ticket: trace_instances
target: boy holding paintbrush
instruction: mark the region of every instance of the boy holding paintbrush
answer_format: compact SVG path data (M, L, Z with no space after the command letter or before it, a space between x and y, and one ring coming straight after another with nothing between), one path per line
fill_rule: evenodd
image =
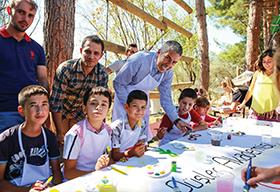
M15 192L18 191L29 191L31 184L37 190L33 189L31 190L40 191L47 187L46 183L36 182L38 180L45 182L52 174L53 178L53 183L57 184L62 182L62 176L59 165L59 151L56 138L54 134L46 128L42 128L44 123L48 117L49 113L49 96L47 90L41 86L35 85L30 85L21 90L18 97L19 102L18 111L25 119L23 123L10 128L1 134L0 135L0 191L10 192L11 191Z
M120 161L120 160L124 161L133 156L139 157L143 156L146 148L147 132L148 134L147 127L147 123L142 120L144 116L147 105L147 101L148 99L146 93L140 90L133 90L128 94L126 105L125 103L126 116L121 119L119 119L112 123L111 126L113 131L112 138L112 158L116 161Z

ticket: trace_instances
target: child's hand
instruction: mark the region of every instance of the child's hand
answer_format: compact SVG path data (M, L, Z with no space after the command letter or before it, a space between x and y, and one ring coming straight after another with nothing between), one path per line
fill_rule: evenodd
M188 131L192 130L191 126L187 123L181 120L180 120L176 123L176 127L180 129L182 132L183 133L187 132Z
M145 144L143 143L139 145L136 145L134 149L135 151L136 156L139 157L143 156L145 152Z
M219 118L217 119L212 123L216 126L221 126L222 124L219 119Z
M158 139L162 139L166 132L168 128L166 127L161 127L157 129L157 134L156 135Z
M35 192L42 191L48 187L49 186L44 185L44 183L43 182L38 180L39 181L37 181L34 183L29 191L30 192Z
M64 143L64 135L58 134L57 137L57 139L60 145L63 145Z
M145 146L144 142L141 141L134 145L129 152L131 155L132 156L140 157L144 155L145 151Z
M243 103L239 105L235 108L238 110L240 110L244 108L245 107L245 103L244 105Z
M99 170L103 168L108 166L110 161L110 159L108 155L103 155L99 157L95 166L95 170Z

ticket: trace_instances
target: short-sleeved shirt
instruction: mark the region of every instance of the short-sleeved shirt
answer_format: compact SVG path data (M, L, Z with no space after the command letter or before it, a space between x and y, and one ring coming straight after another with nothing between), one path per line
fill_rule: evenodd
M273 111L279 106L279 101L280 95L279 91L277 87L277 75L275 71L270 75L265 75L267 74L262 71L256 71L254 74L253 80L255 77L255 83L252 95L253 95L253 97L251 107L256 113L261 114Z
M191 115L191 122L194 123L193 129L194 127L194 130L196 126L199 125L200 121L202 120L200 116L196 111L192 109L190 112L182 115L179 115L179 117L183 119L187 119L189 114ZM164 117L163 115L161 122L160 127L165 127L169 128L167 129L168 131L172 129L173 125L173 123L169 118L166 113L165 115L164 113Z
M19 144L18 135L19 125L10 128L4 132L0 134L0 164L6 164L5 179L10 181L16 178L22 177L23 168L24 162L24 156L20 148ZM30 137L26 135L22 132L22 138L23 146L28 163L37 166L43 165L46 161L47 154L51 160L59 159L60 155L57 140L55 136L52 132L45 128L44 129L47 140L47 144L48 148L46 151L44 143L43 133L36 137Z
M131 135L130 134L131 138L133 138L134 142L130 147L134 146L139 140L145 140L143 141L147 142L147 125L143 119L141 122L141 123L136 124L133 130L132 129L130 126L128 121L126 117L125 119L119 119L115 121L111 124L112 132L112 148L124 148L121 146L127 146L127 142L129 138L124 138L122 134L123 130L124 129L130 131ZM140 132L139 130L140 128Z
M242 103L242 102L244 99L248 91L248 88L237 88L239 89L235 89L233 92L232 97L232 102L237 102ZM246 106L250 107L252 102L252 97L246 102Z
M0 28L0 112L17 111L18 103L18 94L22 88L28 85L38 84L37 75L37 66L45 66L46 62L45 54L43 48L35 41L25 34L23 39L20 41L18 41L9 34L5 27Z
M124 64L125 64L126 60L119 60L114 62L108 66L113 72L114 70L116 74L120 71Z
M86 75L84 74L81 63L81 59L72 59L64 62L58 66L54 79L51 97L50 98L50 107L52 112L62 112L63 118L73 118L79 121L85 118L82 109L83 102L83 98L86 92L91 88L99 86L108 87L108 75L103 67L99 62L90 73Z
M93 171L95 166L95 165L92 164L98 161L96 160L105 152L106 148L106 146L111 146L111 137L112 131L110 127L105 123L103 123L99 133L90 125L90 124L87 119L83 119L85 120L80 121L73 126L66 134L64 140L64 146L63 157L64 159L68 159L77 160L77 169L87 171ZM98 143L94 143L90 141L90 145L85 144L89 142L85 141L86 138L91 138L91 137L95 138L95 135L100 138L101 137L103 143L102 145L103 147L99 146L102 144ZM87 158L82 158L86 156L80 155L88 152L88 147L92 148L90 150L94 152L94 154L92 154ZM100 132L105 129L107 131L108 135L100 135ZM85 134L89 134L89 137L86 137ZM86 123L86 127L84 127L84 123Z

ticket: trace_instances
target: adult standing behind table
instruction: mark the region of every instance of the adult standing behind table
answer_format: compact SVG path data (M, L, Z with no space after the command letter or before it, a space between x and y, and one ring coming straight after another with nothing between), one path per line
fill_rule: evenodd
M149 52L143 51L139 52L128 58L126 63L113 81L113 85L115 90L115 95L113 111L113 121L118 119L122 119L125 115L124 105L126 101L128 95L130 91L138 89L146 92L149 97L149 91L153 90L157 87L159 88L160 96L160 101L161 105L167 114L171 121L175 123L177 127L186 132L188 125L179 118L175 107L173 104L171 93L171 85L173 77L173 72L172 68L180 59L183 51L181 46L178 42L174 41L168 41L156 52ZM146 112L144 119L149 123L149 107L147 107Z
M80 49L81 58L77 59L72 59L64 62L59 65L56 71L50 101L50 106L52 113L57 132L59 142L63 143L64 136L69 129L76 123L81 120L85 118L82 108L84 94L93 87L101 86L107 88L108 76L103 66L99 62L103 55L104 47L104 43L99 37L95 35L91 35L84 38Z
M135 53L138 52L138 48L136 44L132 43L133 44L129 44L127 48L125 53L126 53L127 58L123 60L118 60L112 63L107 67L106 68L106 72L109 74L113 73L111 72L116 72L116 74L119 72L127 60L128 58L129 57Z
M10 17L10 21L7 26L0 27L0 133L12 126L20 123L24 120L17 111L18 103L17 95L24 86L35 84L39 84L48 89L47 72L45 54L43 48L35 41L28 36L25 32L30 26L34 19L38 7L34 0L12 0L10 4L7 8L7 12Z

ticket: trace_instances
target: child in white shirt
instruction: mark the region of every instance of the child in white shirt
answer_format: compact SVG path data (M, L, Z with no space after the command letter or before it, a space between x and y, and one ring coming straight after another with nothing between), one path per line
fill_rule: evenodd
M104 155L106 148L111 146L111 135L112 131L110 127L104 122L112 101L110 93L108 89L101 87L96 87L87 92L84 97L84 103L83 110L86 115L86 119L82 120L73 126L66 134L64 140L64 150L63 154L64 162L64 175L66 179L72 179L84 175L93 171L101 169L109 165L110 160L108 155Z
M124 160L128 158L133 156L140 157L144 155L147 136L148 131L146 122L143 119L147 105L147 97L146 93L140 90L134 90L129 93L125 107L126 112L127 116L123 119L118 119L111 124L113 132L112 137L112 157L115 161Z

